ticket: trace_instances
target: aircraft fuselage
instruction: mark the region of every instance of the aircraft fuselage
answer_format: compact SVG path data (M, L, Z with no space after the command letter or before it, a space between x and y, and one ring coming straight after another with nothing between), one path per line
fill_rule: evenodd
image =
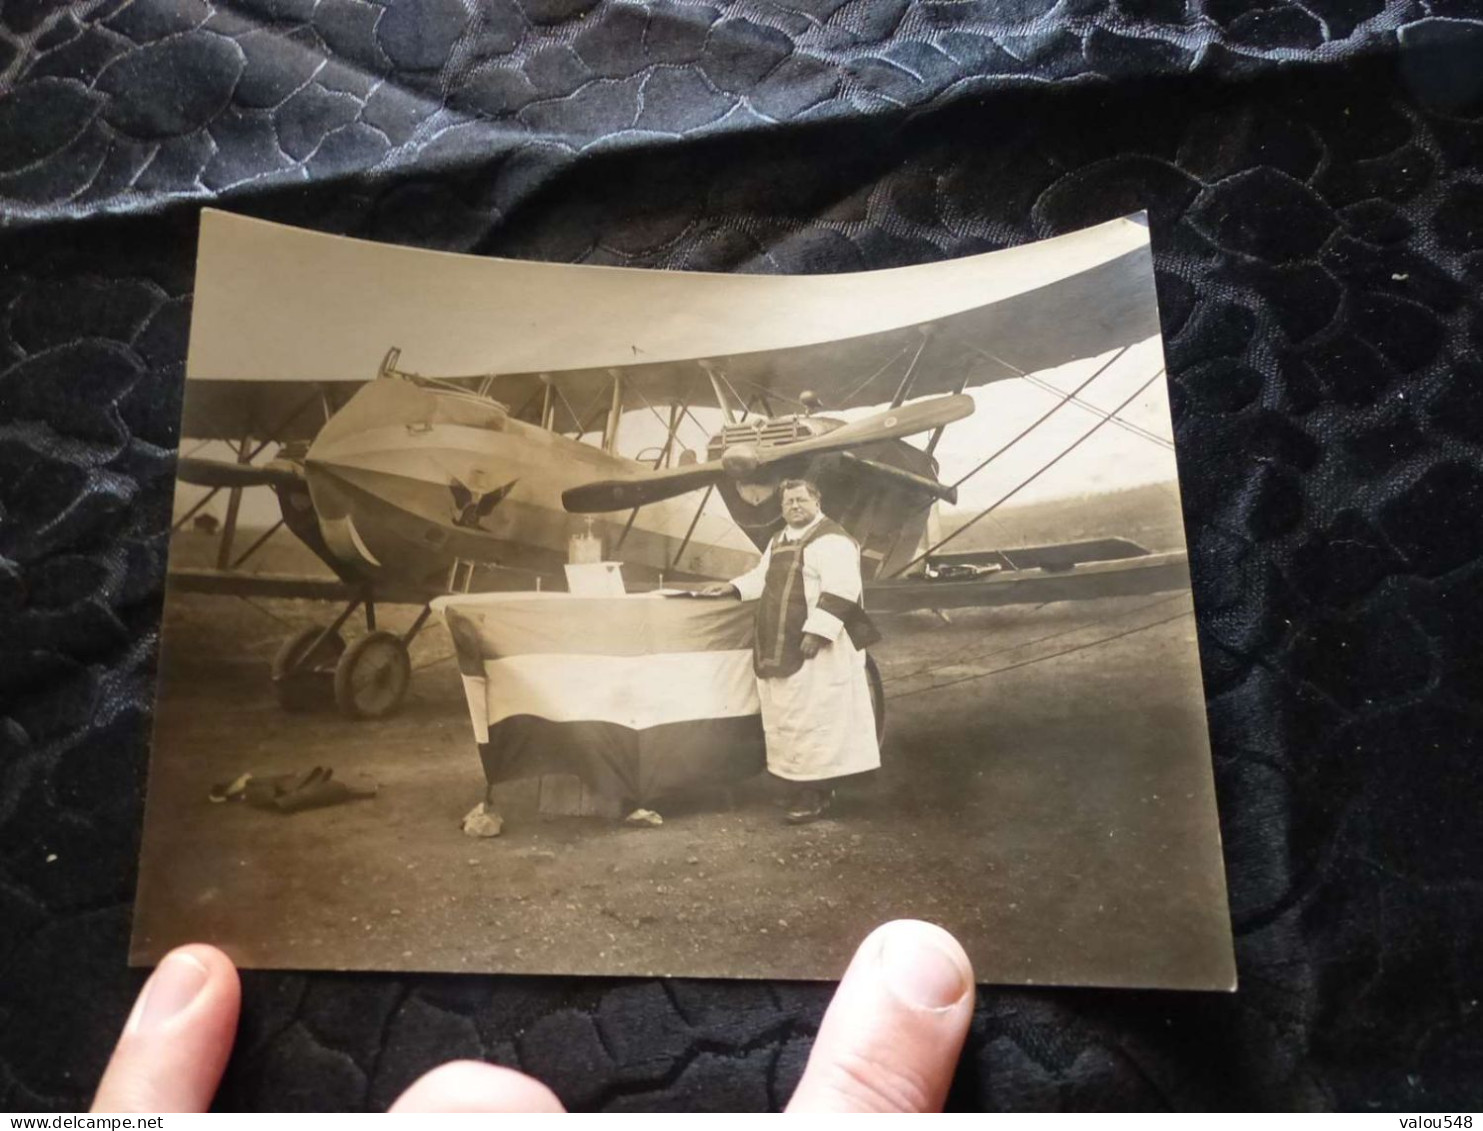
M446 590L455 562L482 567L476 588L533 588L536 576L560 586L574 538L600 538L602 556L621 558L629 581L721 579L745 571L756 555L724 519L704 515L694 524L698 499L675 499L612 515L578 516L567 513L560 502L563 490L597 478L642 474L647 466L512 417L502 406L478 395L383 378L367 385L320 430L305 459L305 474L323 542L341 576L364 581L387 581L435 592Z

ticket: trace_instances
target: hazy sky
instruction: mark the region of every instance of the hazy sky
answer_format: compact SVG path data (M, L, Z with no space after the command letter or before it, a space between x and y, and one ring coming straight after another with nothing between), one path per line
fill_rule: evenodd
M1117 355L1109 354L1032 374L1039 384L1015 377L971 391L977 406L974 415L950 426L936 451L943 482L955 482L973 470L980 462L1057 404L1061 397L1044 386L1069 392ZM1117 490L1142 484L1176 479L1173 450L1111 422L1100 425L1078 448L1013 497L1018 504ZM978 511L1012 489L1099 424L1100 416L1073 403L1065 405L960 487L958 510ZM1164 367L1158 338L1135 345L1092 381L1077 398L1106 413L1111 412ZM1117 414L1119 419L1172 443L1166 382L1161 376ZM843 414L853 418L870 412Z

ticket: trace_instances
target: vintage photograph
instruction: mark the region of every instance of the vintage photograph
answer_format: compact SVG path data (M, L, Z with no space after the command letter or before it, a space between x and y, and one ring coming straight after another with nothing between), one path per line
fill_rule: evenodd
M928 918L956 934L984 982L1233 990L1235 969L1148 229L1141 214L1021 247L938 263L835 276L722 275L464 257L323 235L207 210L202 218L132 958L146 964L188 940L217 943L242 966L799 979L837 978L859 938L888 917Z

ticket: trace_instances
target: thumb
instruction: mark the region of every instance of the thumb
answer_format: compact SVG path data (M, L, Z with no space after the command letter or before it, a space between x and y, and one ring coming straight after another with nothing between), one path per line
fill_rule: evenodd
M936 1112L942 1108L971 1020L974 994L971 964L958 942L943 929L923 922L905 920L889 923L873 932L859 948L827 1011L802 1078L788 1108L789 1112Z
M555 1113L565 1111L560 1102L546 1086L520 1072L494 1065L470 1061L454 1061L431 1070L411 1085L395 1102L389 1110L394 1113Z
M206 945L191 945L171 951L160 963L141 992L102 1079L92 1109L96 1112L206 1112L209 1106L232 1048L240 1007L240 985L234 965L222 952Z

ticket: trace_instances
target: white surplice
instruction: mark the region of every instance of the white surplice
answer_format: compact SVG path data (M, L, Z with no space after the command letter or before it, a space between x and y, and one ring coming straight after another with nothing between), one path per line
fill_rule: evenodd
M820 595L825 592L858 603L863 590L858 548L848 537L826 533L804 547L802 574L808 614L802 630L830 641L811 659L805 658L802 668L792 676L757 679L770 773L794 781L818 781L872 770L880 767L880 754L865 667L865 653L855 647L839 618L818 607ZM770 546L754 569L732 581L744 601L761 597L771 559ZM786 542L808 537L822 517L798 531L786 526L781 535Z

